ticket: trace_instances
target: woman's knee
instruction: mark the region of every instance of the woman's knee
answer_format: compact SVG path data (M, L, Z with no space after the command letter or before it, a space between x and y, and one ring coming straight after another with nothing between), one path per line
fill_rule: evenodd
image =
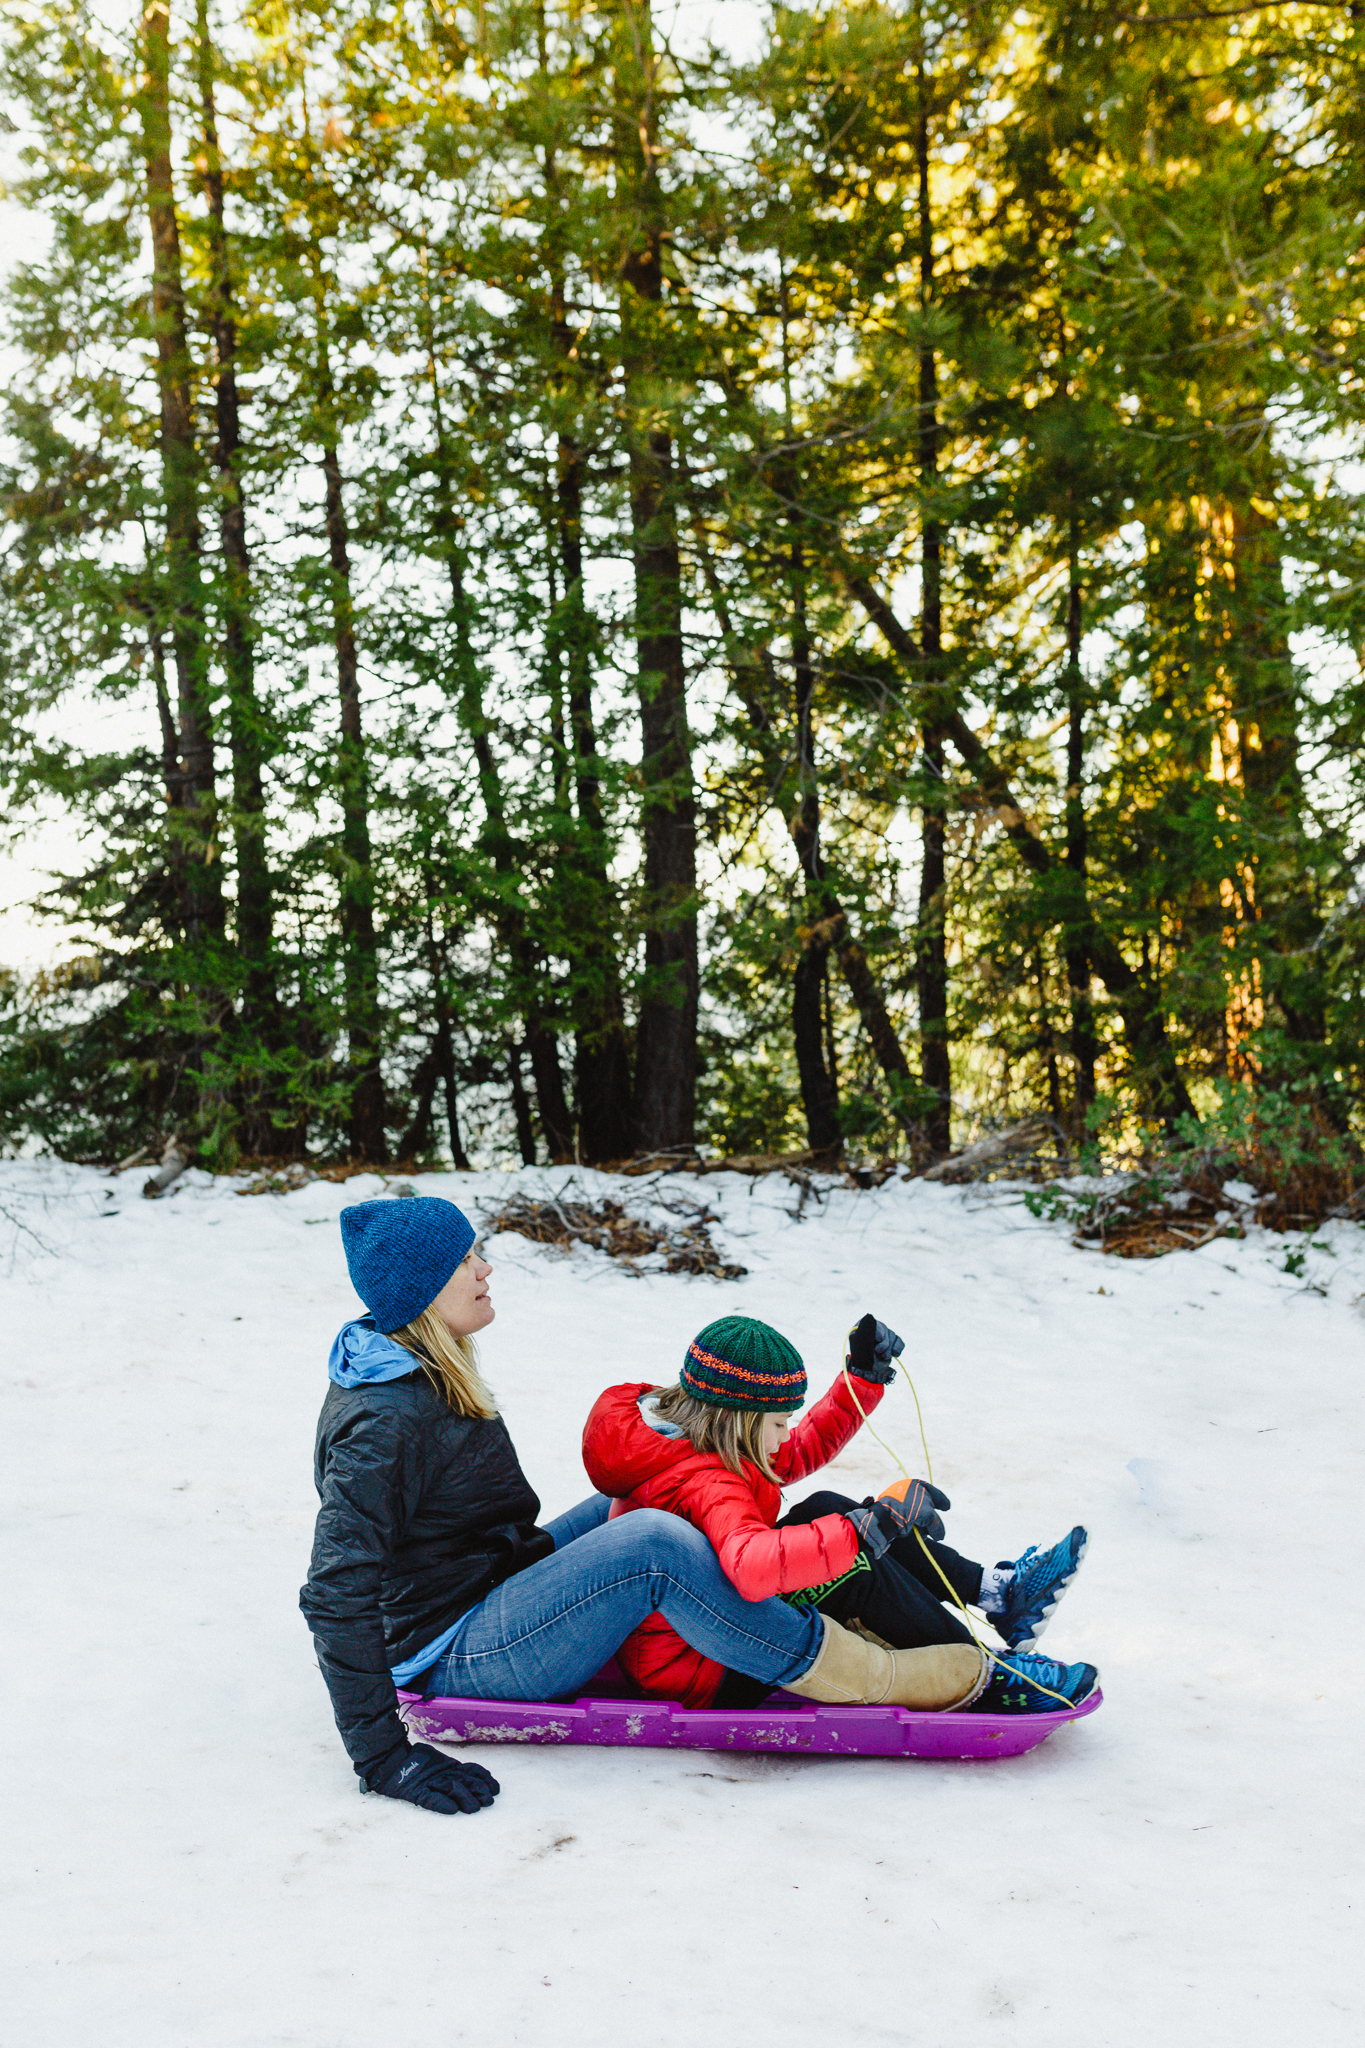
M645 1563L663 1568L678 1563L694 1564L698 1559L715 1562L715 1554L707 1538L682 1518L666 1511L642 1508L618 1519L611 1527L627 1531L631 1550Z

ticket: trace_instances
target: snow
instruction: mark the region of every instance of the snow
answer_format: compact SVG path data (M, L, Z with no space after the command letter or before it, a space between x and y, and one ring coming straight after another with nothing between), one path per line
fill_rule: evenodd
M450 1820L356 1792L296 1604L312 1526L311 1442L331 1334L354 1309L335 1223L342 1206L382 1191L376 1177L244 1200L233 1183L194 1174L159 1204L140 1200L142 1177L17 1161L0 1167L0 1252L7 1260L3 1530L7 1621L6 2044L76 2033L103 2048L366 2048L393 2042L737 2048L924 2042L1248 2044L1306 2033L1319 2046L1358 2037L1351 1884L1357 1862L1359 1656L1348 1592L1356 1569L1365 1234L1332 1225L1291 1275L1284 1240L1259 1232L1149 1263L1101 1257L1025 1211L1018 1192L893 1183L798 1206L786 1180L673 1182L723 1212L716 1239L751 1272L739 1283L623 1272L597 1253L561 1255L506 1235L490 1241L498 1316L483 1357L547 1515L585 1493L577 1437L591 1399L615 1378L673 1377L686 1339L723 1309L768 1317L799 1342L818 1390L835 1372L844 1331L868 1307L903 1331L957 1547L989 1561L1087 1522L1092 1551L1044 1646L1102 1667L1106 1705L1023 1759L980 1765L523 1747L479 1750L505 1788L490 1814ZM568 1174L423 1176L474 1213L519 1185L562 1187ZM913 1400L902 1379L877 1420L913 1469L921 1468ZM894 1475L865 1437L833 1469L856 1494ZM649 1189L584 1173L579 1183L642 1205Z

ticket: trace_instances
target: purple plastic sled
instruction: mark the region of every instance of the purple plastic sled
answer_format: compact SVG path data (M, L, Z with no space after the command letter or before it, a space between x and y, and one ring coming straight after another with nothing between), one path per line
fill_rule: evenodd
M780 1692L756 1710L687 1709L675 1702L618 1696L625 1683L612 1665L591 1681L588 1693L568 1703L419 1697L399 1690L399 1702L412 1735L446 1743L566 1744L987 1760L1019 1755L1033 1749L1060 1727L1094 1712L1103 1701L1099 1687L1076 1709L1017 1716L920 1712L898 1706L820 1706Z

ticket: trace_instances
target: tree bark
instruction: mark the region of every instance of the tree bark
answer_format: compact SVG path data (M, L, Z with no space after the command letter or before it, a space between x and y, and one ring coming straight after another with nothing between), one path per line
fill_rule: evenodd
M556 515L558 554L564 589L553 635L567 672L568 724L578 833L572 852L572 924L577 936L573 997L578 1154L587 1164L623 1158L635 1150L630 1049L623 1008L616 899L609 878L609 851L602 810L592 689L592 627L585 596L582 551L583 452L569 408L575 342L571 328L557 231L551 251L551 341L559 366L555 380L560 413L557 435ZM561 199L559 170L554 146L545 147L543 163L546 190L557 206ZM538 50L542 75L548 77L548 44L543 4L538 9Z
M536 1165L536 1147L529 1104L521 1074L520 1048L514 1045L508 1049L508 1068L520 1157L523 1165Z
M592 696L591 634L583 584L582 531L583 454L575 437L562 427L557 440L557 514L559 555L564 587L558 636L567 667L569 724L579 838L573 857L579 885L575 921L578 938L575 1003L575 1065L579 1155L586 1163L625 1158L635 1147L630 1060L615 939L615 904L608 873L607 840L602 811ZM554 343L562 360L572 347L562 286L556 278L553 312Z
M1049 1110L1053 1120L1060 1124L1063 1110L1055 1037L1047 997L1046 964L1042 947L1035 947L1034 968L1038 991L1039 1015L1039 1044L1043 1054L1048 1087Z
M459 1121L457 1077L449 1007L442 1001L438 1010L436 1041L436 1049L444 1086L448 1138L453 1166L459 1171L471 1171L471 1164L464 1147Z
M272 955L273 905L266 850L263 775L264 721L255 686L250 563L240 469L242 440L236 371L237 333L215 98L215 54L210 34L207 0L195 0L210 274L208 304L215 340L216 463L218 471L220 537L225 570L224 647L233 774L233 826L236 861L236 936L245 976L243 1020L252 1034L268 1044L278 1042L278 1011ZM266 1150L263 1140L273 1128L267 1120L265 1130L252 1133L249 1149Z
M547 1021L536 990L542 961L520 909L504 892L493 912L493 920L514 964L541 1125L552 1163L568 1163L575 1157L573 1123L559 1060L557 1035ZM485 819L484 839L499 879L510 879L515 870L516 848L507 823L501 781L488 738L488 724L480 702L468 638L468 609L458 551L452 544L448 552L448 567L455 610L459 651L461 717L474 749ZM534 1140L526 1163L535 1163ZM516 1069L517 1086L521 1086L519 1063Z
M349 557L349 528L345 510L325 309L319 284L317 299L318 343L318 416L322 450L326 526L331 574L331 599L340 706L337 782L343 817L340 904L345 961L345 1016L348 1036L351 1089L348 1137L353 1157L381 1162L387 1159L386 1106L380 1059L378 946L374 918L368 767L362 722Z
M695 802L681 628L681 575L675 511L672 440L650 389L661 373L659 344L663 325L662 208L657 159L657 73L648 0L625 5L617 45L617 166L631 206L621 274L622 363L625 374L642 760L643 905L645 969L637 1035L634 1115L639 1144L650 1150L692 1145L694 1135L698 998Z
M1078 1138L1084 1134L1087 1113L1096 1101L1097 1044L1090 988L1091 972L1088 911L1088 839L1084 786L1085 751L1084 692L1080 660L1083 597L1077 523L1073 515L1070 528L1066 695L1068 714L1066 810L1066 865L1071 884L1064 944L1071 1005L1071 1041L1075 1072L1075 1118Z
M794 976L792 1000L793 1038L811 1152L821 1155L837 1154L841 1147L836 1077L825 1044L822 1007L827 988L829 944L829 904L820 839L820 810L813 727L814 668L807 621L804 554L799 535L791 542L792 634L798 791L790 828L806 885L806 920L797 932L800 953Z
M198 507L198 466L192 398L192 366L187 335L180 241L173 183L169 72L170 60L168 0L146 0L140 26L144 78L139 100L148 215L153 261L152 312L156 343L169 621L176 676L180 759L178 829L183 842L183 927L188 938L221 931L223 923L221 872L217 859L213 741L200 567L201 538Z
M471 1170L464 1148L458 1117L458 1087L450 1005L447 994L448 958L448 935L444 932L437 938L434 871L428 866L426 877L426 946L429 977L432 985L435 1026L431 1052L437 1074L444 1086L447 1128L453 1167L461 1171Z
M396 1156L400 1160L416 1160L429 1146L436 1090L442 1078L441 1060L438 1044L434 1040L414 1071L410 1085L416 1097L412 1119L398 1141Z
M1265 992L1280 1006L1291 1041L1318 1046L1327 1036L1325 985L1311 951L1322 927L1311 871L1303 858L1303 785L1299 754L1299 704L1286 622L1281 537L1275 512L1261 509L1249 488L1230 504L1233 573L1228 659L1233 678L1233 713L1238 729L1238 762L1249 824L1259 843L1250 888L1237 877L1236 901L1252 899L1254 935L1244 934L1253 962L1243 971L1242 1002L1260 993L1251 977L1263 970ZM1268 475L1259 480L1262 504L1273 503L1274 479Z
M437 440L439 498L457 649L456 693L461 722L473 747L484 814L483 840L500 881L509 881L515 872L516 848L507 823L501 780L489 741L489 727L480 696L470 632L470 612L450 491L450 463L433 329L428 306L426 344ZM575 1156L573 1121L559 1061L557 1035L547 1022L537 988L542 963L512 890L504 889L491 909L491 919L513 966L542 1129L552 1163L569 1163ZM535 1164L536 1150L518 1055L508 1061L523 1164Z
M931 715L920 727L923 780L917 962L921 1079L929 1104L925 1132L932 1152L943 1157L951 1150L951 1082L948 1029L948 973L946 931L946 822L944 732ZM932 710L942 688L942 526L934 511L940 437L936 351L922 340L919 352L918 460L922 498L921 570L922 576L921 647L927 706ZM934 294L933 224L930 199L927 83L923 64L918 67L919 106L916 133L920 303L921 320L926 319Z

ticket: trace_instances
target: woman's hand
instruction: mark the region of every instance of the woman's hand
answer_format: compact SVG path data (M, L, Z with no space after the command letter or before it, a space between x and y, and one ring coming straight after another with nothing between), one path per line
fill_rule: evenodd
M895 1377L894 1359L903 1351L904 1345L900 1336L868 1312L849 1334L846 1362L849 1371L865 1381L875 1384L889 1384Z
M393 1769L367 1786L370 1791L397 1798L441 1814L473 1813L492 1804L501 1787L485 1768L475 1763L456 1762L428 1746L412 1746Z

